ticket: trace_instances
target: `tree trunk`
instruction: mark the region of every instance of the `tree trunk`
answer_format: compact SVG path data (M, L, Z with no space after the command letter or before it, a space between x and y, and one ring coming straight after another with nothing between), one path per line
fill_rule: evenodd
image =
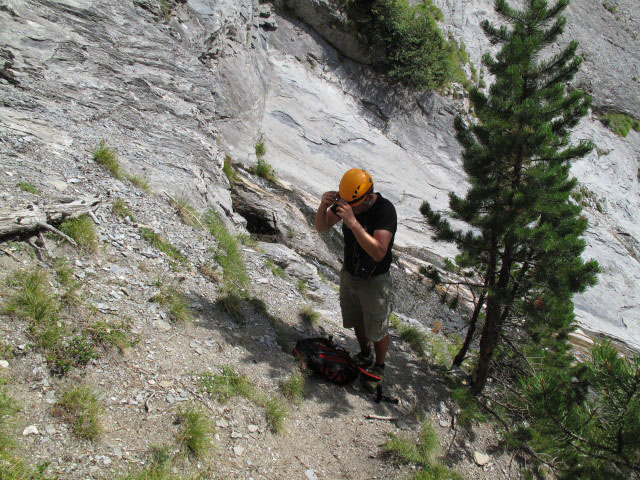
M474 309L464 343L454 359L451 367L460 367L465 357L476 330L477 322L480 313L484 305L485 297L484 291L480 296L476 305Z
M41 206L34 205L30 205L27 209L14 211L10 211L4 210L0 211L0 238L11 235L21 234L36 231L42 228L42 224L57 224L69 218L73 218L87 213L97 206L100 202L99 197L91 196L72 199L67 202Z

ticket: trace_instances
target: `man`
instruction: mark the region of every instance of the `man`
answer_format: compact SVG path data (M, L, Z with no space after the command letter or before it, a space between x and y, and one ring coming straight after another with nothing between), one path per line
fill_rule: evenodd
M392 203L373 190L373 180L365 170L351 169L345 173L341 180L338 191L324 192L315 218L317 232L325 231L341 220L344 239L344 263L340 280L340 302L344 328L353 328L361 350L354 358L361 367L369 370L373 377L365 382L365 387L372 393L384 378L385 358L390 342L388 331L391 306L391 280L389 272L392 248L397 225L396 211Z

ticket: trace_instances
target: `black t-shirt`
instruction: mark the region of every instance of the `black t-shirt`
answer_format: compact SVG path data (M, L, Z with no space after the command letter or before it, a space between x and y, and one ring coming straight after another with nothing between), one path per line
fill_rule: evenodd
M390 267L392 258L391 252L397 228L397 217L395 208L389 200L383 198L381 194L376 192L377 200L367 211L354 216L357 220L369 234L373 236L375 230L387 230L393 234L385 256L378 264L364 250L357 241L351 230L343 224L342 229L344 237L344 266L347 272L353 275L366 278L388 272Z

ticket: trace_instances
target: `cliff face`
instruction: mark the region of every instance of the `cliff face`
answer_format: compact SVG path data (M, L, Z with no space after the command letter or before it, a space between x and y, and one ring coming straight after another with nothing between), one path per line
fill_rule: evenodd
M364 65L351 60L369 61L356 44L340 33L340 17L327 2L307 1L276 3L317 28L320 33L270 5L250 1L192 0L173 2L166 20L159 3L150 0L89 2L77 0L60 1L4 0L0 1L0 54L4 60L0 93L0 150L2 169L36 184L45 195L70 194L95 188L81 183L93 165L91 153L101 139L116 149L125 170L148 179L153 191L187 199L196 207L214 206L240 225L244 220L233 213L229 186L221 168L226 155L245 167L255 163L254 145L263 138L267 152L265 157L282 181L306 199L310 209L323 190L333 189L346 168L363 167L371 172L380 191L397 205L400 221L397 244L410 250L443 256L454 254L450 247L433 243L417 209L424 199L445 211L448 191L464 192L465 180L460 168L460 148L452 133L453 116L466 111L465 101L435 93L411 94L387 84ZM593 114L582 122L574 137L594 139L599 149L576 164L573 171L585 189L585 211L590 223L586 256L596 258L603 268L598 285L576 299L578 321L591 330L607 333L640 347L640 245L638 168L640 137L635 131L623 139L608 131ZM615 14L593 0L571 4L564 41L577 38L585 55L584 68L575 83L594 93L596 110L612 108L640 117L638 17L630 0L617 1ZM490 1L437 1L445 16L445 29L464 42L474 64L490 48L477 25L483 18L494 18ZM15 177L4 177L0 194L4 208L16 204ZM313 233L305 235L305 255L313 255ZM321 29L323 14L335 21L329 32ZM330 263L323 248L322 263Z

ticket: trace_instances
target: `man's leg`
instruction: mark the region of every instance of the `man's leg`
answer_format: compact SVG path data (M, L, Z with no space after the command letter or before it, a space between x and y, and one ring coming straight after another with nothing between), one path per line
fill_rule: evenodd
M375 363L380 366L384 365L385 359L386 354L390 343L390 335L386 334L382 339L377 342L373 343L376 359Z
M363 323L354 326L354 331L357 339L359 343L361 351L365 353L370 352L372 348L372 343L367 337L365 332L365 328Z

